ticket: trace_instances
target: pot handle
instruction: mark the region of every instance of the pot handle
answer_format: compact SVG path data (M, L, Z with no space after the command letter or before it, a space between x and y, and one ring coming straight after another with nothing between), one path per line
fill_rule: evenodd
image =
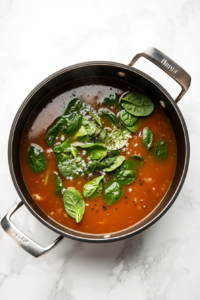
M180 100L189 88L191 82L191 78L189 74L169 57L157 49L152 47L151 47L140 53L135 56L130 63L129 66L133 66L137 60L141 57L144 57L156 65L174 79L182 88L181 92L175 100L176 104Z
M34 256L35 257L39 257L52 249L61 242L64 238L63 236L59 236L54 242L47 247L44 248L35 242L27 236L20 230L18 229L10 219L12 215L16 211L24 204L21 200L17 205L10 210L2 220L1 223L2 227L7 234L22 248L30 254Z

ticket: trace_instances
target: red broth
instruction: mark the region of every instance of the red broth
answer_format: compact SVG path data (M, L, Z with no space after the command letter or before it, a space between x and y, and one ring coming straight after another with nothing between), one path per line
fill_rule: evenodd
M144 159L144 165L136 171L137 177L135 181L130 185L124 186L125 191L123 196L119 201L114 204L109 206L104 203L102 195L95 199L89 200L85 198L85 213L81 222L78 223L68 215L64 208L62 197L55 194L55 185L53 172L57 172L61 178L65 187L75 187L83 196L83 185L89 180L85 177L72 178L73 180L65 179L59 172L54 154L51 147L48 146L45 139L47 131L57 118L62 114L70 100L74 98L80 98L91 105L97 112L99 108L107 107L117 114L119 110L119 103L114 107L108 107L97 102L109 94L111 90L119 96L127 90L135 90L141 92L133 86L131 86L119 80L110 80L102 78L97 81L93 85L94 79L89 79L85 82L75 81L70 87L67 85L49 95L39 103L28 120L23 133L21 141L20 157L21 169L25 184L31 196L35 202L50 218L67 227L81 232L98 234L115 232L129 227L141 221L153 211L159 204L167 192L172 182L176 168L177 158L177 146L174 132L170 122L160 106L154 102L155 107L153 113L146 117L141 117L142 121L137 132L132 134L127 145L122 149L121 154L127 159L133 154L141 155ZM34 173L29 166L27 160L27 150L32 143L38 145L42 148L47 159L48 165L47 169L41 173ZM144 127L149 127L154 135L153 146L161 139L168 143L168 153L166 158L162 161L154 156L155 146L148 152L143 144L142 137L142 132ZM61 141L64 136L60 135L55 142ZM83 150L81 149L78 154L84 158ZM104 126L109 126L105 121Z

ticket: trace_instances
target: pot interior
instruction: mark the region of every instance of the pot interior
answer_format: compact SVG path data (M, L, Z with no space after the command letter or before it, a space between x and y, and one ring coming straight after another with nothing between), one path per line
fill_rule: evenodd
M41 83L30 93L21 106L14 120L11 130L9 141L9 164L12 177L16 188L21 198L30 211L43 223L55 231L65 236L90 242L95 241L110 241L126 237L135 234L148 227L161 217L170 206L176 198L181 188L185 178L187 170L189 158L189 143L186 126L179 110L173 100L162 87L151 78L136 69L122 65L113 63L88 63L67 68L57 72L46 79ZM143 91L158 103L162 100L166 106L164 110L170 121L173 127L177 143L177 167L173 181L167 193L163 199L153 212L140 222L124 230L112 233L101 235L93 234L89 234L78 232L63 226L52 219L43 212L32 199L26 187L21 173L19 155L21 136L25 125L33 110L37 112L53 98L57 95L77 87L92 84L98 84L111 85L118 88L118 84L128 90L130 86L134 85L138 89ZM126 77L120 77L118 72L123 72Z

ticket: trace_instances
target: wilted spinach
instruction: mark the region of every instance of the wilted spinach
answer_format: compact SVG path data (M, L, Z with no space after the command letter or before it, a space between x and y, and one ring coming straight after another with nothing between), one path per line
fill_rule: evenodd
M62 181L59 175L55 173L54 172L55 187L56 187L55 194L58 195L62 195L66 189L62 182Z
M31 146L27 151L27 157L28 163L30 167L34 172L39 173L45 171L47 167L47 161L45 156L43 152L38 148L34 146Z
M99 116L90 111L91 112L89 112L92 117L94 118L98 125L101 125L99 126L103 127L102 122Z
M116 150L120 149L124 147L128 141L130 137L130 131L129 131L126 129L122 130L117 128L107 134L105 141L105 146L106 146L108 150Z
M85 211L85 203L83 198L79 192L74 188L70 187L71 188L66 189L63 195L64 206L66 211L71 217L75 219L78 224L82 219Z
M132 92L123 97L121 101L121 106L129 113L135 116L146 116L150 115L153 111L154 109L154 105L152 101L146 96L135 92Z
M98 141L100 142L104 142L106 137L106 133L107 135L106 130L105 128L102 128L98 137Z
M93 198L98 197L101 193L103 189L103 183L102 178L103 180L104 176L100 176L85 184L83 188L83 196L86 198Z
M122 186L117 182L117 181L113 180L106 184L103 195L103 199L106 204L110 205L115 203L121 199L124 193Z
M87 170L86 164L84 160L79 157L77 157L77 163L75 159L76 158L72 158L65 154L61 153L56 155L56 159L58 164L58 168L61 174L66 178L71 177L75 177L79 175L80 174L86 174Z
M109 119L110 120L112 124L117 125L115 126L119 125L118 119L116 118L113 112L108 109L100 108L98 112L99 112L100 115L105 117Z
M130 114L124 110L122 110L119 115L121 120L126 126L130 127L132 126L137 122L138 118Z
M67 134L71 134L75 132L79 126L81 121L82 116L77 114L76 112L75 112L68 116L64 116L60 117L56 124L49 129L46 136L46 141L49 146L53 145L55 139L58 133L59 132L63 132Z
M72 145L79 147L80 147L84 149L89 149L89 152L90 158L94 160L95 159L101 159L105 157L107 153L107 149L104 145L96 143L88 143L84 144L79 142L77 142Z
M134 161L130 160L125 160L122 165L121 165L119 169L120 171L127 170L134 170L136 167L136 165Z
M122 164L125 159L125 157L120 155L118 156L117 156L115 161L108 167L104 169L102 170L106 172L111 172L117 168Z
M145 147L146 147L148 151L152 148L153 136L153 134L151 130L147 127L143 129L143 143Z
M112 105L117 103L118 102L118 98L116 94L115 93L111 93L109 96L105 97L102 103L105 104Z
M80 113L81 108L83 107L83 103L79 100L81 99L76 98L72 100L71 100L68 105L66 110L65 111L63 115L68 115L74 112Z
M71 148L70 144L66 139L62 144L56 145L53 149L54 152L57 153L71 153Z
M162 159L166 158L168 150L168 148L167 143L164 141L160 140L156 145L155 153L157 157L160 157L158 158Z
M128 185L129 185L135 181L136 177L136 172L132 170L121 170L123 171L118 171L116 172L114 177L117 182L121 184Z
M110 166L117 158L117 156L115 157L108 157L104 158L101 162L99 161L92 161L89 165L89 170L92 172L98 171Z

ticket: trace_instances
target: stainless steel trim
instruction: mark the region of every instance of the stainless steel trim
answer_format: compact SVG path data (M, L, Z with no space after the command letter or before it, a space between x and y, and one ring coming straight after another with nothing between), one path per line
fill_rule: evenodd
M10 210L2 220L1 223L2 227L7 234L22 248L27 252L33 256L35 257L39 257L52 249L60 243L64 238L63 236L59 236L54 242L47 247L44 248L35 242L27 236L20 230L18 229L10 219L12 215L16 211L23 205L23 201L20 201Z
M180 93L175 100L176 103L178 103L185 93L186 93L190 86L191 82L191 78L189 74L175 62L170 58L166 55L157 49L152 47L151 47L136 55L129 64L129 66L133 66L140 57L144 57L156 65L165 72L171 77L180 85L181 85L182 89Z

